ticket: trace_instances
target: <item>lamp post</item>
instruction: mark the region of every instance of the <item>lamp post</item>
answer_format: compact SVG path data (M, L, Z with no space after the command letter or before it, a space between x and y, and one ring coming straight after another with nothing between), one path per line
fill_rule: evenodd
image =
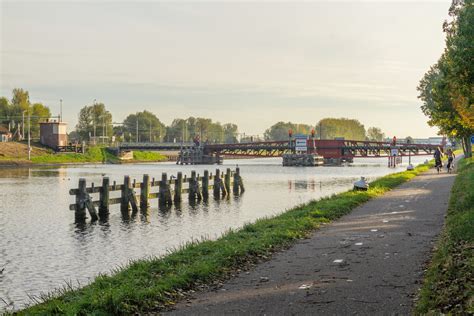
M60 99L60 115L59 122L62 122L62 101L64 100Z

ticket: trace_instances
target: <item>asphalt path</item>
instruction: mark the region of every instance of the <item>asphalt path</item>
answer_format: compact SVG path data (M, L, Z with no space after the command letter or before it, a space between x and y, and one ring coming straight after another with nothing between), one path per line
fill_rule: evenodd
M271 260L257 265L250 271L240 273L217 288L197 293L192 297L176 305L174 310L164 314L177 315L406 315L411 313L414 299L421 285L425 263L429 259L434 243L442 228L447 209L448 201L455 174L438 173L430 170L382 196L372 200L357 208L351 213L317 231L308 239L302 240L288 250L275 254Z

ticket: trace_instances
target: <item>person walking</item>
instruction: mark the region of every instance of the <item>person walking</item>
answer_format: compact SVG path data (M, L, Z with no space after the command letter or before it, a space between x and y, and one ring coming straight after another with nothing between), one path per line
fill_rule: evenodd
M441 157L442 159L442 152L440 148L438 147L437 147L434 154L435 162L435 167L439 173L442 167L442 162Z

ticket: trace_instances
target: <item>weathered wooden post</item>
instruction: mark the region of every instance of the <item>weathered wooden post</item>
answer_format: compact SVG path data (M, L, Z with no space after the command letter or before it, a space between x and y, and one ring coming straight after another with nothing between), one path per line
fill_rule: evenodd
M171 193L169 184L168 182L167 173L162 173L162 178L160 182L159 189L159 204L166 205L168 205L172 203Z
M234 174L234 178L233 191L234 195L237 195L244 192L245 191L242 179L240 175L240 169L241 168L237 167Z
M216 169L216 172L214 177L213 194L215 198L219 198L220 196L220 170L218 169Z
M226 192L230 192L231 186L230 188L231 182L231 169L229 168L226 169L225 180L225 186Z
M209 174L208 170L205 170L203 175L202 182L202 196L205 201L207 201L209 197Z
M109 196L110 186L109 188L110 181L108 177L104 177L102 183L102 187L100 193L99 217L102 220L104 220L108 217L109 213Z
M181 202L182 189L183 177L182 172L178 172L177 177L177 178L175 181L174 200L175 204L177 204Z
M189 180L189 192L188 197L189 201L194 201L198 200L198 201L202 200L202 196L199 184L199 182L196 175L196 171L193 170L191 173L191 177Z
M148 174L144 174L143 177L143 182L141 183L140 194L140 208L143 213L146 213L149 207L148 199L149 197L150 183L150 179Z
M124 175L124 182L121 191L121 211L124 218L128 218L130 210L129 205L130 203L129 198L130 182L130 178L127 174L125 177Z
M76 203L75 214L76 222L81 222L85 221L86 217L86 206L84 202L87 193L86 192L86 179L80 177L79 182L78 189L76 192Z

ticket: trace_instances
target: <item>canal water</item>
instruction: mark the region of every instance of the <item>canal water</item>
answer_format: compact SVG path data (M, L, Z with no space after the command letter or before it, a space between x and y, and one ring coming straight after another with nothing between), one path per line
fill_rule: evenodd
M219 201L210 200L207 204L201 203L191 208L185 200L179 209L173 207L167 211L159 210L157 200L153 200L149 218L138 217L129 221L122 221L118 205L112 206L109 220L105 223L96 223L79 226L74 223L74 212L69 210L68 205L74 202L74 197L69 195L69 189L76 188L80 177L85 177L89 183L94 182L99 186L103 175L122 184L124 174L140 181L145 173L159 180L162 172L167 172L169 176L181 171L189 176L192 169L201 174L206 167L214 174L214 166L178 166L171 163L120 165L91 165L60 167L44 167L13 169L0 169L0 272L0 307L0 311L22 308L42 293L49 292L68 283L74 286L88 284L98 273L107 273L116 268L126 265L130 260L152 256L161 256L189 241L204 238L216 239L224 232L263 217L276 215L298 204L350 189L355 181L365 175L369 181L390 173L406 169L406 162L395 169L388 168L386 158L357 159L353 164L343 166L304 168L281 166L281 158L268 158L245 160L227 160L220 169L239 165L247 191L240 197ZM422 156L411 159L416 164L423 162L426 158Z

